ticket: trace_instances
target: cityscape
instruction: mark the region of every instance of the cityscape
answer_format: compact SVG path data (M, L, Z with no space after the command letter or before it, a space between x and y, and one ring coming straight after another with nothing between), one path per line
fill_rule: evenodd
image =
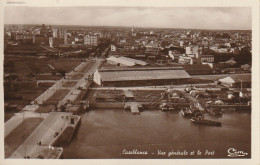
M171 21L166 15L162 18L162 24L157 26L146 22L142 18L134 24L131 20L138 19L143 12L163 11L159 8L109 8L110 12L108 16L120 21L113 26L108 23L100 24L94 21L89 22L94 25L57 24L45 21L44 15L41 23L35 23L31 17L31 23L5 23L4 28L4 153L6 159L125 159L133 158L138 159L171 159L188 158L192 159L225 158L251 158L251 135L252 37L251 25L244 27L231 27L223 23L223 29L215 29L208 19L208 29L206 28L207 22L200 28L201 20L191 20L189 26L184 22L182 27L164 24L164 22ZM209 13L216 13L221 16L211 15L215 18L222 16L219 12L224 12L226 17L237 15L246 15L238 25L242 24L245 19L250 21L251 17L247 17L247 11L239 8L220 8L209 9L199 8L190 9L186 8L168 9L164 11L178 15L179 11L191 11L195 15L205 10ZM103 8L94 7L88 10L96 13L93 19L99 20L99 13ZM126 13L132 13L129 21L120 17L120 13L126 17ZM51 14L59 10L51 9ZM158 14L157 19L164 14Z

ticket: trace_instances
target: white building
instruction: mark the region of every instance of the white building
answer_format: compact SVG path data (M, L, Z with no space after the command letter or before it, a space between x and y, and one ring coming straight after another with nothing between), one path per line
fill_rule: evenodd
M173 51L171 50L169 50L168 55L171 56L173 55Z
M237 88L250 88L251 86L251 74L247 74L245 75L231 75L227 77L220 79L219 78L219 82L221 82L221 84L228 87Z
M116 51L116 46L115 45L111 45L111 51Z
M97 46L98 44L98 36L95 36L88 35L84 36L84 45L88 45Z
M120 42L120 44L126 44L126 39L121 39Z
M40 28L36 29L33 31L34 36L35 35L39 35L40 33Z
M52 49L53 45L53 38L51 37L49 37L49 45Z
M212 55L201 55L200 58L202 63L206 62L209 63L214 63L214 56Z
M184 45L184 41L180 41L180 46L183 47Z
M194 58L193 57L185 56L179 56L179 58L178 62L181 64L192 64L190 65L194 64Z
M172 57L172 60L174 60L173 51L171 50L169 50L168 54L171 59Z
M58 38L58 29L53 29L53 38Z
M186 49L186 54L189 55L195 55L196 57L196 55L199 51L199 47L197 46L187 46Z
M218 46L210 46L210 49L217 52L218 50Z
M219 48L217 51L220 53L228 53L229 52L229 48Z

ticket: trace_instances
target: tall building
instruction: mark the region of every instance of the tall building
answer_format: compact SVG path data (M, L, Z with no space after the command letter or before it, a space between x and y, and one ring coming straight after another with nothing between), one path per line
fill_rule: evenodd
M67 34L66 29L59 28L57 34L58 32L58 38L64 38L64 37L65 31Z
M68 44L68 43L67 30L64 30L64 44Z
M180 56L178 60L180 64L200 64L202 61L201 56L203 52L203 47L199 48L198 46L189 45L191 46L186 47L186 54L182 56ZM205 57L203 60L212 60L210 59Z
M49 37L49 45L52 49L53 45L53 38L51 37Z
M183 47L184 47L184 41L180 41L180 46Z
M186 54L189 56L194 55L194 57L195 57L199 50L199 47L197 46L187 46L186 49Z
M58 38L58 29L53 29L53 38Z
M98 36L87 35L85 36L84 37L84 45L88 45L97 46L98 44Z

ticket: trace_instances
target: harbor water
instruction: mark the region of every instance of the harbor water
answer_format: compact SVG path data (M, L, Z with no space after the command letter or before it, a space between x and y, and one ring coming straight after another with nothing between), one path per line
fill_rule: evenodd
M232 112L224 113L221 118L214 117L206 114L204 118L222 122L222 127L218 127L194 124L188 119L183 118L179 112L144 111L139 115L132 115L131 112L122 110L92 110L84 114L78 131L70 145L64 147L64 159L82 159L111 158L117 159L120 158L132 158L153 159L195 158L251 158L251 113L245 112Z

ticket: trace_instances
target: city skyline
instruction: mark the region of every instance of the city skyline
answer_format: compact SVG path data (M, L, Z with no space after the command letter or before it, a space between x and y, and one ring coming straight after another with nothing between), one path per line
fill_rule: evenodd
M247 7L194 7L167 7L163 8L147 7L58 7L5 7L4 24L38 24L61 25L71 25L94 26L133 26L140 27L163 28L172 28L195 29L224 30L251 30L252 26L251 9Z

